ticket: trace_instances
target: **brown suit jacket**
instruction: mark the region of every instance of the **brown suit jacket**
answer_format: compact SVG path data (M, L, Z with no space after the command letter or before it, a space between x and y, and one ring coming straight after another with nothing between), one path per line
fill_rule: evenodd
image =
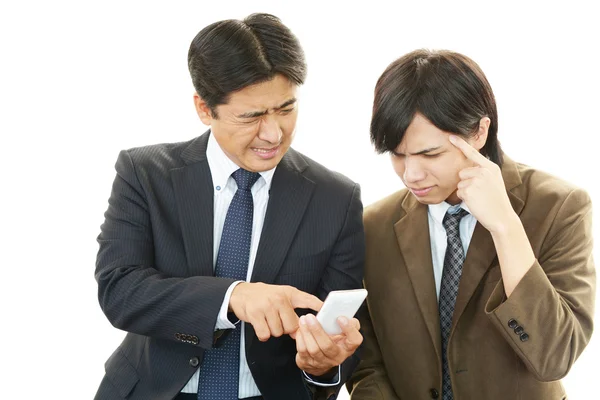
M537 260L507 300L505 295L501 273L493 241L488 231L477 223L465 261L456 302L448 353L455 400L503 399L550 400L567 398L559 379L565 376L588 342L592 333L595 290L595 271L592 256L591 204L587 193L561 180L505 158L502 174L511 203L523 223ZM435 289L426 206L419 203L409 191L402 190L366 208L364 216L367 249L364 284L369 293L367 300L368 310L360 317L365 339L361 362L348 384L352 399L391 399L414 400L441 398L441 339L437 298Z

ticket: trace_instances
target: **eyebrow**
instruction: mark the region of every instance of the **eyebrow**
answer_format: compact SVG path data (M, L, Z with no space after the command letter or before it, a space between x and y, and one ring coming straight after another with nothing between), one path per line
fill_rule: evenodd
M409 153L412 155L420 155L428 153L442 148L442 146L438 146L436 147L429 148L413 153ZM400 155L404 155L403 153L399 153L394 151L395 154Z
M268 109L263 111L256 111L244 113L236 116L238 118L254 118L262 116L268 113ZM295 98L293 98L286 101L277 107L274 108L274 110L279 110L289 106L289 105L293 104L298 100Z

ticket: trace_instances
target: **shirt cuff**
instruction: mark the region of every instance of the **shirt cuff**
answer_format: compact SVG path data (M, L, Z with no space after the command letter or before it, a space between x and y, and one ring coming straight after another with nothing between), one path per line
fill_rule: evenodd
M215 331L219 330L228 329L235 329L236 325L229 320L227 316L228 313L229 303L233 289L240 283L245 281L236 281L231 284L228 289L226 293L216 321Z
M341 368L341 366L338 366L338 371L336 375L328 382L317 380L320 378L315 376L310 375L303 371L302 370L305 380L309 383L317 386L324 387L329 387L336 386L340 384Z

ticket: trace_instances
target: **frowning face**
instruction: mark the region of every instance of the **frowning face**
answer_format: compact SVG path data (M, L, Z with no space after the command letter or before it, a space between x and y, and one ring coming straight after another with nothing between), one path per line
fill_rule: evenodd
M206 103L196 94L194 98L197 111L201 119L206 125L210 125L212 134L227 156L240 167L250 171L257 172L269 170L275 167L289 148L294 138L297 116L297 101L296 96L297 86L281 75L276 75L272 80L248 86L230 95L227 103L216 107L216 116L212 115Z

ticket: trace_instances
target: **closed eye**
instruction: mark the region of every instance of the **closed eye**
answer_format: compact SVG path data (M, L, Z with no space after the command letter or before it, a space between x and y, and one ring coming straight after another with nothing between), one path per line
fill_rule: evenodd
M293 108L279 110L279 113L282 115L286 115L292 112L293 110L294 112L294 108L292 107Z
M241 124L243 124L248 125L257 123L260 119L261 118L248 118L241 121L240 120Z

